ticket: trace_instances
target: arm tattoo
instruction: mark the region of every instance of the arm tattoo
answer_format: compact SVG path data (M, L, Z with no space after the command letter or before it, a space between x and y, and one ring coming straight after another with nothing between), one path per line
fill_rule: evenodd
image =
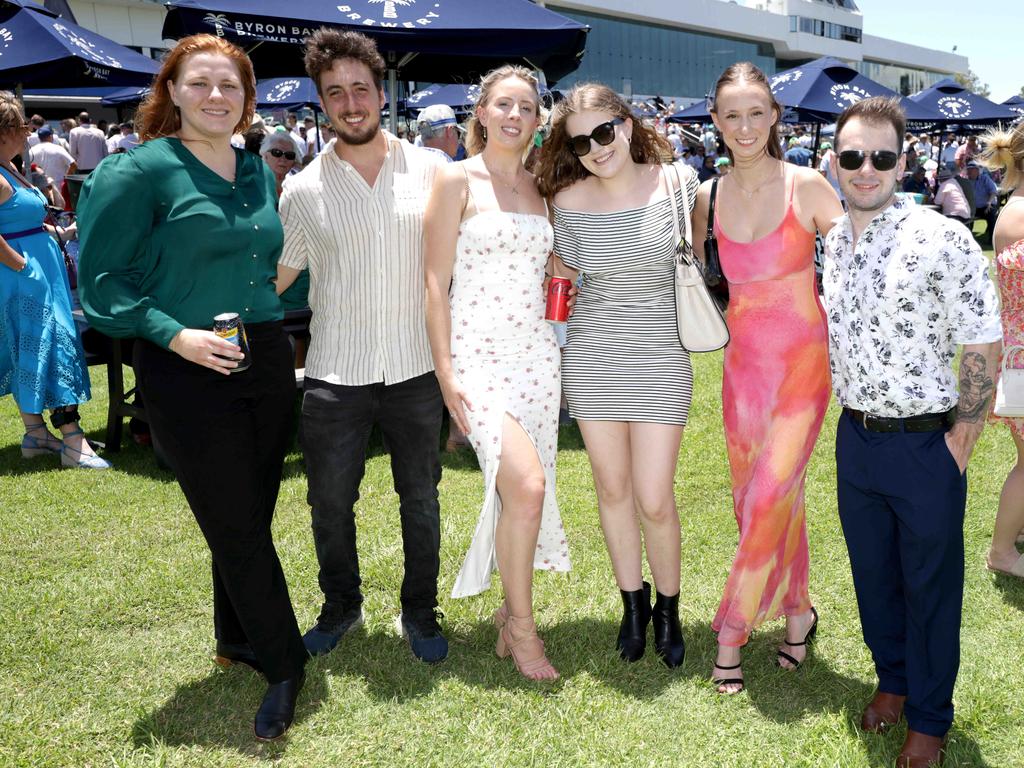
M988 411L989 402L994 390L994 381L988 369L988 361L985 355L973 351L964 353L960 363L959 398L957 421L976 423L983 423Z

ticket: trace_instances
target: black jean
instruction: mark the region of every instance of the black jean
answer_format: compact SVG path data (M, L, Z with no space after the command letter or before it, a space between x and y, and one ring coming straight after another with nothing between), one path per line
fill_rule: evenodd
M435 375L431 372L396 384L380 383L362 386L344 386L306 378L302 410L304 455L306 459L315 546L320 568L318 581L327 605L348 609L362 604L354 508L365 467L366 449L373 426L379 423L390 452L394 487L399 497L405 569L401 592L402 610L433 609L437 604L437 584L439 569L440 525L437 487L441 477L439 441L443 401Z
M271 684L292 678L302 670L307 656L289 597L286 580L271 536L271 523L281 479L284 458L291 433L295 385L290 346L279 322L247 325L252 361L250 369L228 376L216 373L148 342L136 343L135 368L151 427L165 453L212 553L215 636L222 642L237 644L249 643Z

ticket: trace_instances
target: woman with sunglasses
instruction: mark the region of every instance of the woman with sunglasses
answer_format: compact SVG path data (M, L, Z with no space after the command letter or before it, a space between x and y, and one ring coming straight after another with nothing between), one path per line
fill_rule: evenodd
M698 184L694 170L681 162L667 166L673 155L667 140L632 117L629 106L610 88L596 83L575 86L556 108L539 168L542 193L554 198L554 273L575 280L581 274L583 283L568 328L562 363L563 384L571 415L577 419L590 459L598 497L600 519L624 609L616 646L623 660L636 661L645 653L647 624L654 620L655 651L670 668L681 665L685 651L678 611L680 584L680 528L674 490L677 461L692 394L692 372L689 358L678 337L674 295L674 257L677 240L692 209ZM642 576L644 545L657 596L652 610L650 585Z
M732 339L725 351L722 394L724 423L739 543L712 628L718 633L718 653L712 677L720 694L743 691L740 650L756 627L783 614L786 618L786 635L776 657L780 666L794 670L806 656L806 644L816 632L817 616L808 593L809 559L805 524L804 491L806 467L822 424L830 395L826 318L817 295L814 268L815 230L825 233L843 211L834 189L820 173L784 162L777 132L781 112L763 72L747 61L726 68L715 85L711 113L734 167L729 175L717 181L713 230L730 293L727 321ZM706 232L713 181L701 185L694 217L695 232ZM704 257L704 246L697 237L697 253Z
M241 49L221 38L202 34L183 38L168 54L139 113L141 144L129 152L106 158L84 184L79 204L81 256L79 287L83 308L92 325L110 337L136 337L134 367L150 423L211 551L213 575L213 613L217 664L244 664L263 674L268 684L253 724L257 740L279 739L291 725L307 658L270 528L294 417L295 387L292 351L281 324L282 309L273 284L283 241L272 176L260 159L231 145L231 136L250 126L256 98L252 63ZM212 330L215 316L233 312L244 324L249 353Z
M295 143L288 133L275 130L265 136L261 144L259 152L264 161L273 174L275 179L277 195L280 197L284 180L289 175L297 171L298 160L295 148Z

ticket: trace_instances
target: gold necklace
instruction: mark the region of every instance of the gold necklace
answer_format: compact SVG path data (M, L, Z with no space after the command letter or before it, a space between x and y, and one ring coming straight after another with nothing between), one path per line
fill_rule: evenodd
M510 190L513 195L518 196L519 194L518 187L522 180L518 170L516 173L517 180L514 185L511 185L490 169L486 162L481 157L481 160L491 178L496 179L504 186Z
M774 171L768 177L749 191L741 185L735 175L736 174L731 174L736 185L741 192L745 195L748 200L752 198L755 193L772 181L774 181L777 175Z

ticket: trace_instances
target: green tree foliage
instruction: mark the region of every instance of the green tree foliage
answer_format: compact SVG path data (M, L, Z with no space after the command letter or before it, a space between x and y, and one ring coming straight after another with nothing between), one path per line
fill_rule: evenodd
M987 83L982 83L976 73L969 69L966 74L959 73L955 75L955 79L968 90L987 99L990 95L990 89Z

